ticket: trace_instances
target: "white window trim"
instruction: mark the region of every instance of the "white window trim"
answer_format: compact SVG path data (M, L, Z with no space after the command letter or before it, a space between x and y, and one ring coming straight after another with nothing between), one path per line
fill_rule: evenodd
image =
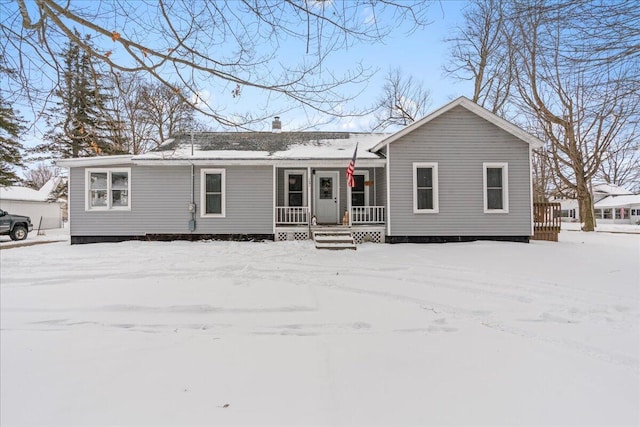
M200 218L224 218L226 215L226 169L201 169L200 194ZM216 214L206 213L206 174L221 174L221 214Z
M366 182L369 181L369 172L370 171L366 170L361 171L355 170L353 175L363 175L364 177L365 184L364 186L365 206L369 206L369 197L370 189L367 187Z
M131 168L87 168L85 171L85 211L130 211L132 202L131 191L131 183L132 179L131 174ZM90 199L91 199L90 195L91 187L90 177L91 173L107 173L107 206L91 206ZM126 172L128 175L128 181L127 192L128 202L127 206L112 207L112 189L111 187L112 183L111 175L115 172Z
M508 162L483 162L483 201L484 213L492 214L495 213L509 213L509 204L508 169ZM487 183L487 168L502 168L502 180L503 188L502 195L503 209L489 209L488 206Z
M289 206L289 175L303 175L303 184L302 190L303 196L303 207L308 207L307 196L307 171L301 169L299 170L285 170L284 175L285 198L284 203L285 206Z
M413 212L418 214L423 213L439 213L438 178L438 163L430 162L419 162L413 164ZM433 209L418 209L417 186L417 168L432 168L433 194Z

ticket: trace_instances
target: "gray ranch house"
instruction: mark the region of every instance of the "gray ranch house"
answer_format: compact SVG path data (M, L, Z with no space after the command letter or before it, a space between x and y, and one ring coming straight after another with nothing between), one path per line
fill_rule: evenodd
M531 149L543 145L539 140L462 96L394 134L331 132L283 132L278 118L273 122L273 132L209 132L178 135L154 151L140 155L108 156L58 160L58 165L69 169L69 209L71 244L140 239L258 239L287 240L310 239L318 229L346 229L356 242L439 242L487 239L528 242L533 233ZM347 185L346 170L357 146L353 188Z

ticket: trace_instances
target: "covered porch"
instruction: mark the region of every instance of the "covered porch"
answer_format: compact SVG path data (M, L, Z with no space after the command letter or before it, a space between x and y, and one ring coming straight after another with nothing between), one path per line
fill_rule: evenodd
M334 167L326 164L302 167L296 165L276 167L274 173L275 185L274 230L275 240L291 240L310 239L312 231L322 228L349 228L360 241L384 241L384 235L386 216L386 183L384 167L368 161L356 168L354 174L355 187L348 187L346 177L346 164L340 163Z

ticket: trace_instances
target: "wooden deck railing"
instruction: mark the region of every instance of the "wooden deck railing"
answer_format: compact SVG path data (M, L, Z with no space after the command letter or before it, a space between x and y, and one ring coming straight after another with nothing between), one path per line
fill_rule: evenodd
M293 225L308 224L309 222L309 207L276 207L276 224L289 224Z
M532 236L532 240L558 241L558 236L561 226L561 207L560 203L547 202L547 203L533 203L534 225L534 235Z
M385 222L385 206L352 206L352 224L380 224Z

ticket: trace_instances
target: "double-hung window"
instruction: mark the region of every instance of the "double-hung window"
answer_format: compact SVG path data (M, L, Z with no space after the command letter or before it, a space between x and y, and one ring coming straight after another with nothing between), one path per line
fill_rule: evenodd
M201 217L225 217L225 169L201 169Z
M131 182L130 178L131 172L131 168L110 168L108 169L86 169L86 210L131 210L131 204L130 197L131 193Z
M483 163L483 183L484 213L509 213L508 192L508 165L505 161L498 163Z
M413 163L413 207L414 213L439 213L438 188L438 163Z

